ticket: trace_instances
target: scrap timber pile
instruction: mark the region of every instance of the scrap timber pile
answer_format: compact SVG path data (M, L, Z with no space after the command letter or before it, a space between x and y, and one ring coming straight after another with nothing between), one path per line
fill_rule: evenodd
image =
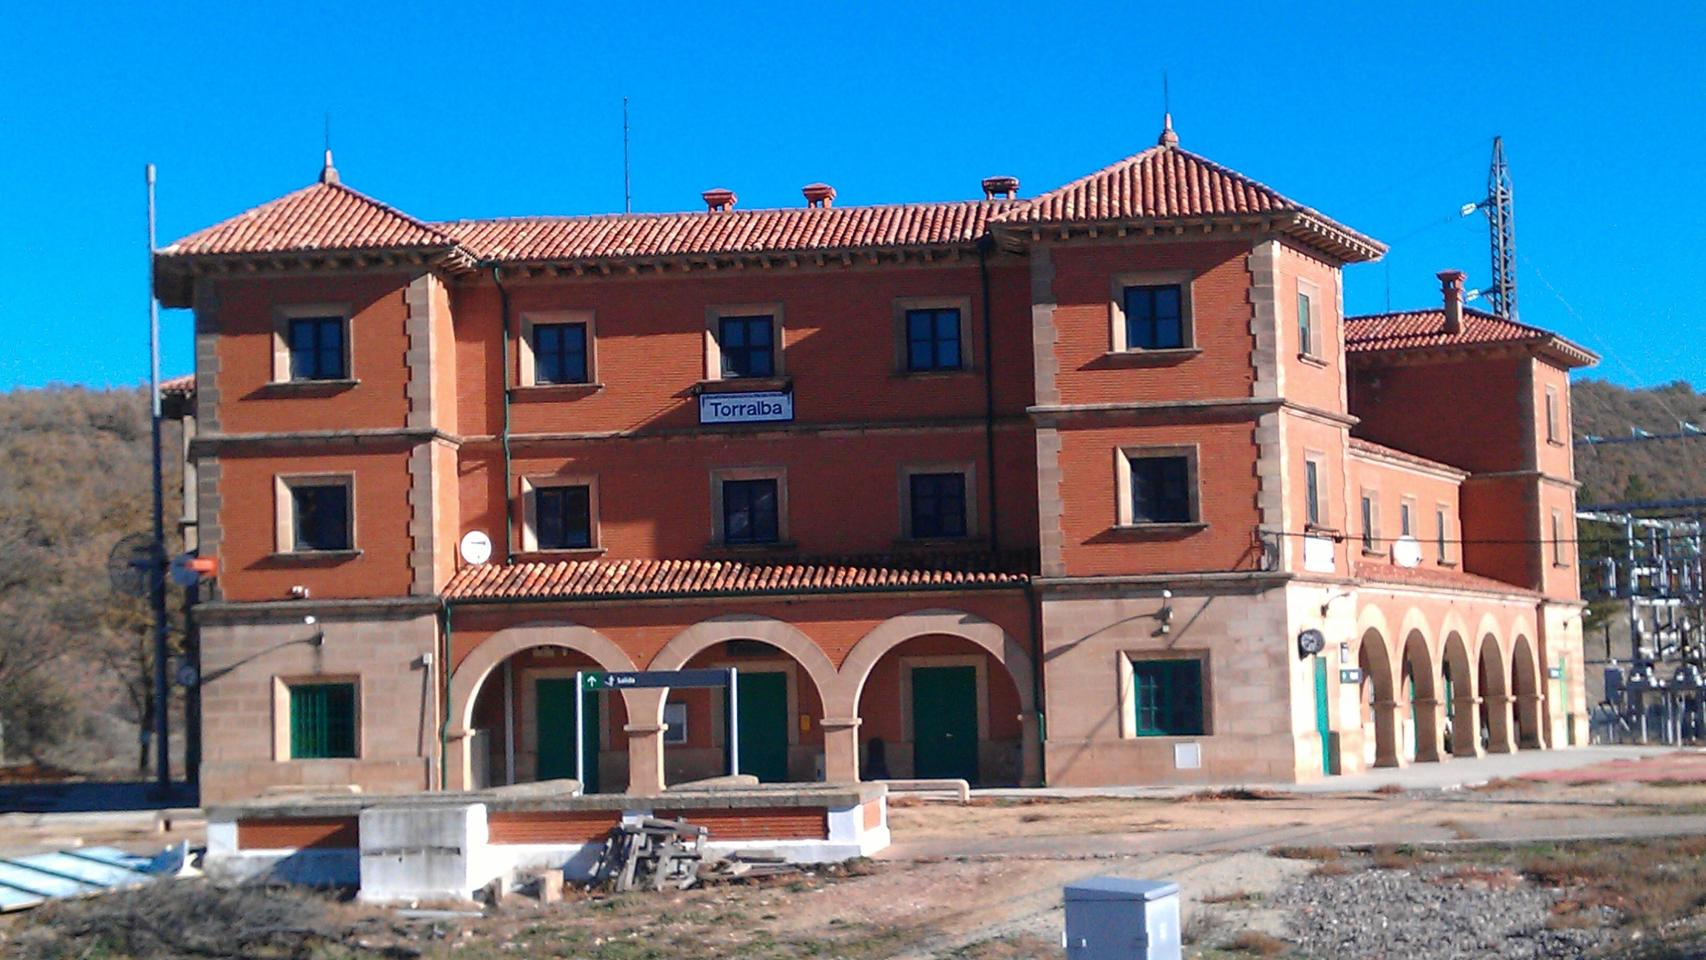
M794 872L798 869L776 856L740 851L727 858L706 859L705 848L708 829L685 821L649 818L622 824L611 830L596 866L591 887L622 892L646 889L661 891L667 888L686 890L700 883L756 879Z

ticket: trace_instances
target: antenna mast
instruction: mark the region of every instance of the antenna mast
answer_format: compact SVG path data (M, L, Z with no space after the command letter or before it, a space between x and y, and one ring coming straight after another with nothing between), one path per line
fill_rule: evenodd
M623 96L623 169L624 191L624 213L631 213L630 141L629 132L629 97Z
M1494 140L1488 180L1488 192L1483 208L1488 218L1491 253L1491 286L1488 297L1494 313L1509 320L1518 320L1515 244L1511 178L1502 147L1502 137L1496 136Z

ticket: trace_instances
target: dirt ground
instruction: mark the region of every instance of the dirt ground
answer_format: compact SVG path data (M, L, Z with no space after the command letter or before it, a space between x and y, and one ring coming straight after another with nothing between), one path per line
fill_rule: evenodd
M1061 889L1075 880L1102 874L1178 881L1190 956L1473 956L1486 954L1397 950L1406 935L1448 943L1424 924L1445 924L1470 887L1496 911L1508 899L1510 936L1547 956L1706 957L1696 915L1706 897L1706 783L1658 777L1584 775L1563 780L1497 781L1468 790L1311 795L1234 790L1170 799L991 799L966 806L898 799L890 811L895 844L877 859L748 885L730 885L670 894L586 895L552 906L520 893L473 916L409 917L303 891L221 891L182 881L165 893L119 894L0 919L0 955L29 958L202 956L447 958L562 957L626 960L688 956L714 958L844 957L1063 958ZM101 831L93 821L75 839L143 848L162 843L158 832ZM259 897L286 918L259 932L239 929L259 912L233 897ZM181 910L184 930L125 917L127 910L146 918ZM190 900L177 906L126 902L150 895ZM1402 911L1380 899L1389 888L1408 898ZM1311 902L1336 903L1332 919L1313 915Z

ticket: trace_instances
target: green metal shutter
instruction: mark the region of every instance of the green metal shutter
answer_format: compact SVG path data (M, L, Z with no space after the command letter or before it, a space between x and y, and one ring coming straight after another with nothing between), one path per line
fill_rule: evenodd
M295 759L350 758L355 757L355 685L348 683L306 684L292 686L290 692L291 756Z

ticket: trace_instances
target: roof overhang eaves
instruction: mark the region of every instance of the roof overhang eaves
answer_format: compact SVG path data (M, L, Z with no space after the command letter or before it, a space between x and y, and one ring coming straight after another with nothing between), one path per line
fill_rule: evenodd
M1234 233L1276 233L1344 263L1378 260L1387 251L1385 245L1307 211L1280 210L1276 211L1182 217L1102 218L1092 219L1073 216L1046 218L1019 218L998 220L991 224L991 231L1000 239L1013 238L1038 242L1052 234L1061 239L1083 236L1098 237L1106 235L1125 237L1135 233L1145 236L1173 235L1183 237L1197 230L1204 234L1223 230Z
M1355 362L1359 358L1390 360L1414 359L1420 363L1430 359L1450 359L1512 355L1543 356L1571 369L1595 366L1599 361L1599 356L1557 335L1547 333L1536 336L1518 339L1462 343L1374 346L1352 342L1347 344L1346 354L1348 362Z
M753 250L599 256L527 257L488 256L475 262L477 268L488 269L494 266L534 274L604 274L731 269L842 265L850 266L858 262L958 260L975 253L984 235L963 240L931 244L784 248Z
M200 277L219 277L289 271L364 270L391 268L414 268L435 270L451 274L465 273L478 267L479 259L460 244L371 248L340 248L261 251L242 253L180 253L167 248L155 253L156 296L168 307L187 307L194 279Z

